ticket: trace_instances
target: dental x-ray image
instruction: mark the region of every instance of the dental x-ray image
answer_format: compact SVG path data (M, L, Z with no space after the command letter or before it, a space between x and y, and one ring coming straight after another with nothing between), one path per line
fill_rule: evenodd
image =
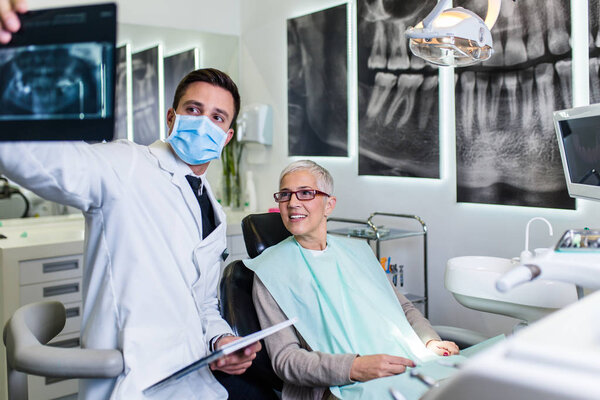
M69 43L69 44L35 45L3 49L0 61L0 120L75 119L96 119L106 116L108 103L104 100L106 95L102 89L105 84L106 69L109 64L105 58L108 44L90 43Z
M159 112L161 112L159 105L159 74L158 70L159 56L158 46L132 54L132 91L133 113L133 142L147 146L160 138L160 131Z
M341 156L345 158L348 154L347 43L347 4L335 7L292 19L287 20L288 60L288 150L290 156Z
M569 9L569 0L550 0L542 2L531 0L503 1L498 21L492 30L494 55L485 63L465 68L455 69L456 85L456 147L457 169L457 202L465 202L567 209L575 209L575 201L568 195L552 117L553 111L571 107L571 61ZM471 10L477 14L485 17L487 2L476 0L456 0L454 4Z
M127 86L128 80L127 68L128 58L130 55L129 45L124 45L116 49L115 101L115 123L114 140L119 139L128 139L128 114L127 110L128 104L127 98L128 98Z
M411 0L399 1L377 0L358 0L358 100L359 122L359 174L435 178L440 178L438 102L438 69L411 54L403 31L424 18L436 4L436 0Z
M198 50L192 49L187 51L181 52L164 58L164 115L166 115L167 110L172 107L174 95L178 84L188 73L194 70L197 64L196 55Z
M590 34L589 39L589 50L590 48L589 58L590 100L590 104L600 103L600 78L599 74L600 60L600 0L589 0L589 30Z

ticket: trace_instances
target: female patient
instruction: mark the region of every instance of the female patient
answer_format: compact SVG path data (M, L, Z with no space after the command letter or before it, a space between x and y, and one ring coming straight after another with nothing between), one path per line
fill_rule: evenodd
M312 161L297 161L285 168L280 177L280 191L274 195L279 207L283 223L293 236L266 250L257 258L243 262L256 273L253 290L253 296L261 326L266 327L295 316L300 319L297 324L265 339L265 343L276 373L284 382L282 399L378 398L382 392L373 387L384 381L387 389L392 386L407 385L408 380L373 380L377 378L397 376L416 364L442 356L458 354L458 347L452 342L442 341L422 314L400 293L393 288L369 246L363 241L327 235L327 217L334 209L336 202L333 192L333 180L328 171Z

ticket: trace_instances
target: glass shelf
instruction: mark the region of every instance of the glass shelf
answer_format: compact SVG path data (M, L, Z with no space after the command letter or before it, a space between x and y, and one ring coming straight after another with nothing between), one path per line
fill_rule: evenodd
M351 227L339 228L328 230L328 233L370 240L376 240L378 239L374 230L371 228L363 226ZM425 235L423 231L412 231L394 228L378 227L379 236L379 240L382 241Z

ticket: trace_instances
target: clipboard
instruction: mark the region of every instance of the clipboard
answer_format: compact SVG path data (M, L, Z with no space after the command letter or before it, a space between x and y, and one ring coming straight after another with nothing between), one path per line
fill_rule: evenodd
M207 366L211 363L227 355L231 354L248 346L264 338L297 322L297 318L293 318L243 337L222 347L218 350L213 352L202 358L182 368L165 378L143 390L143 395L150 395L170 384L199 369Z

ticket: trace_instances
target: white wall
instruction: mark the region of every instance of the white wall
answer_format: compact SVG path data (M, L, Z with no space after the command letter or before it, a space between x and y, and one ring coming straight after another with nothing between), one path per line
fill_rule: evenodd
M118 5L118 21L122 23L159 26L164 27L195 30L214 33L240 35L240 0L222 0L216 1L206 0L113 0ZM99 1L77 0L29 0L29 9L34 9L97 3Z
M527 221L534 216L543 216L552 222L556 232L554 238L548 238L544 224L532 225L530 247L551 246L565 229L585 226L600 227L600 204L579 200L576 211L470 204L457 204L456 199L456 179L452 71L447 69L440 78L442 122L441 143L442 179L436 180L389 177L358 176L358 161L356 150L358 120L354 100L349 112L352 156L348 158L314 158L331 171L336 181L337 209L333 216L365 219L373 211L416 214L422 217L429 226L429 242L430 318L433 323L466 327L490 334L509 331L515 320L469 310L459 305L444 288L443 279L446 262L449 258L462 255L482 255L508 257L518 256L524 245L524 232ZM241 37L240 60L241 91L244 104L258 102L272 104L274 111L274 142L272 148L266 151L266 164L248 166L256 171L259 207L264 210L273 205L271 194L277 189L279 171L294 158L287 157L287 85L286 19L344 3L338 0L242 0L241 5ZM580 95L587 84L586 65L581 68L574 67L576 96ZM574 12L572 25L584 29L587 25L587 21ZM350 86L356 81L354 66L349 72ZM575 8L585 7L586 1L572 0ZM357 48L353 37L352 52ZM356 98L355 88L349 93ZM574 103L581 106L581 98Z

